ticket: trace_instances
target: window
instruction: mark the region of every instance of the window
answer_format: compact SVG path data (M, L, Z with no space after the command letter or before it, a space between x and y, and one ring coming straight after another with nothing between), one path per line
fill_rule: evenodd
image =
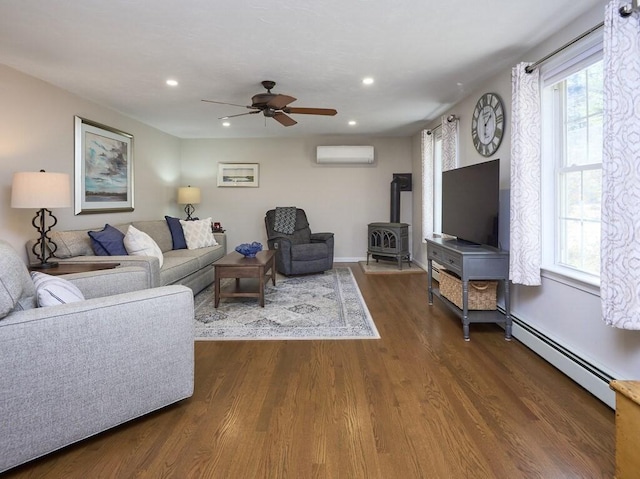
M600 271L600 223L603 126L603 68L601 56L601 46L595 46L543 77L543 224L543 255L545 267L570 277L597 282Z
M431 235L431 234L440 232L441 226L441 183L442 161L442 134L441 127L439 126L429 131L425 130L422 133L422 213L423 239Z

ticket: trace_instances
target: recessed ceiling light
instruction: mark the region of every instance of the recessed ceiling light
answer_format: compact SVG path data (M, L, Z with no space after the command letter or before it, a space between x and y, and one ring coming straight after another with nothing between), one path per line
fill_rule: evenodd
M229 127L231 125L230 122L226 121L221 124L225 127Z
M166 84L173 87L178 86L178 81L173 79L170 79L166 81Z
M358 123L354 120L351 120L347 123L351 126L354 126Z
M365 77L364 79L363 77L362 83L365 85L370 85L374 83L374 79L370 77Z

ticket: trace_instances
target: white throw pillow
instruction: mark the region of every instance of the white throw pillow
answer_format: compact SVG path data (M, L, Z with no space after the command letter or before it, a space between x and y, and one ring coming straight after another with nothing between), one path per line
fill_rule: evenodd
M36 291L37 303L39 307L45 307L82 301L85 299L81 291L73 284L67 280L40 272L32 272L31 275Z
M149 256L158 257L160 269L163 265L163 253L155 241L147 234L130 225L124 238L123 243L129 255Z
M188 250L189 249L194 249L211 246L214 246L218 244L212 232L212 221L210 217L205 219L190 221L180 220L183 230Z

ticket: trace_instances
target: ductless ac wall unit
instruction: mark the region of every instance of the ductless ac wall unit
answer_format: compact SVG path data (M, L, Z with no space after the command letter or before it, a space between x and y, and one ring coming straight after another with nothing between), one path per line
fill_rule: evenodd
M319 164L372 164L374 161L374 146L317 146L317 151L316 162Z

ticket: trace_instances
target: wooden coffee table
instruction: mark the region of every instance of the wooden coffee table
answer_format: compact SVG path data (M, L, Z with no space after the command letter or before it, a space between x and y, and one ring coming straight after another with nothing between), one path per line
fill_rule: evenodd
M254 297L259 298L259 305L264 308L264 287L266 282L270 277L274 286L276 283L275 260L275 250L267 250L258 252L255 258L248 258L234 251L213 263L215 279L215 306L217 309L221 297ZM240 286L240 278L258 278L258 290L243 290ZM221 292L220 285L220 280L224 278L236 278L234 291L225 291Z

